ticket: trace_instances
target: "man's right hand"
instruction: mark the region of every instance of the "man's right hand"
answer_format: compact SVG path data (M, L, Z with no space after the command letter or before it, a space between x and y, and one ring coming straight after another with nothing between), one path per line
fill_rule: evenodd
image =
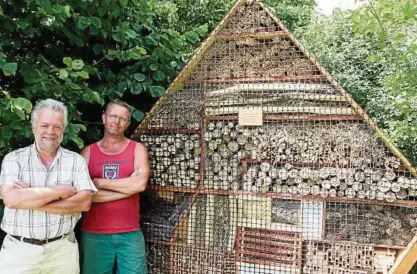
M77 193L77 189L76 188L72 186L67 186L60 185L51 187L52 188L60 192L61 192L60 198L65 199L70 197L76 194Z

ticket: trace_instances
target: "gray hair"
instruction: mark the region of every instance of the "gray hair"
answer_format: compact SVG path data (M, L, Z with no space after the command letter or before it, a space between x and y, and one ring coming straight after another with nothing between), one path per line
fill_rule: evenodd
M129 113L129 118L127 119L131 120L132 108L130 105L123 101L118 99L116 99L108 103L108 105L106 107L105 112L106 114L111 107L111 106L116 105L123 107L127 109Z
M62 102L52 99L44 99L46 100L39 101L35 106L31 114L31 122L33 127L36 124L40 110L45 109L50 109L54 111L59 112L64 116L64 129L67 127L68 123L68 115L67 108Z

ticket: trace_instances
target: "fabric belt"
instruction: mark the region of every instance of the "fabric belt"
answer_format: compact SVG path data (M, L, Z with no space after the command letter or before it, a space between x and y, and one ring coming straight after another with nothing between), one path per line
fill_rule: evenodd
M68 235L66 234L64 234L64 235L48 239L43 240L27 238L21 236L9 235L12 237L20 241L31 244L38 245L42 245L62 239L66 236Z

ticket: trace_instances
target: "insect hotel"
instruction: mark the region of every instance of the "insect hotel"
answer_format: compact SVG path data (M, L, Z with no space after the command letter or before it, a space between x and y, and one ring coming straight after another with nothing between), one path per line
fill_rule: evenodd
M147 192L142 195L141 225L146 238L150 273L190 273L207 274L245 273L313 274L338 273L343 274L388 273L404 256L417 228L416 198L417 192L416 170L344 89L320 65L262 2L240 0L215 29L134 133L134 138L148 145L152 174Z

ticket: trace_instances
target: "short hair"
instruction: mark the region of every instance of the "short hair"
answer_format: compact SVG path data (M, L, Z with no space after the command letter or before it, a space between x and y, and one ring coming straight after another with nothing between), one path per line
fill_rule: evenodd
M68 115L67 108L62 102L52 99L46 99L38 102L33 109L32 113L31 114L31 122L33 127L36 123L38 119L39 112L44 109L50 109L54 111L59 112L64 116L64 129L67 127L68 123Z
M126 108L129 112L129 120L131 119L132 109L132 107L130 105L123 101L118 99L115 99L107 104L105 111L105 113L107 113L111 106L116 105Z

